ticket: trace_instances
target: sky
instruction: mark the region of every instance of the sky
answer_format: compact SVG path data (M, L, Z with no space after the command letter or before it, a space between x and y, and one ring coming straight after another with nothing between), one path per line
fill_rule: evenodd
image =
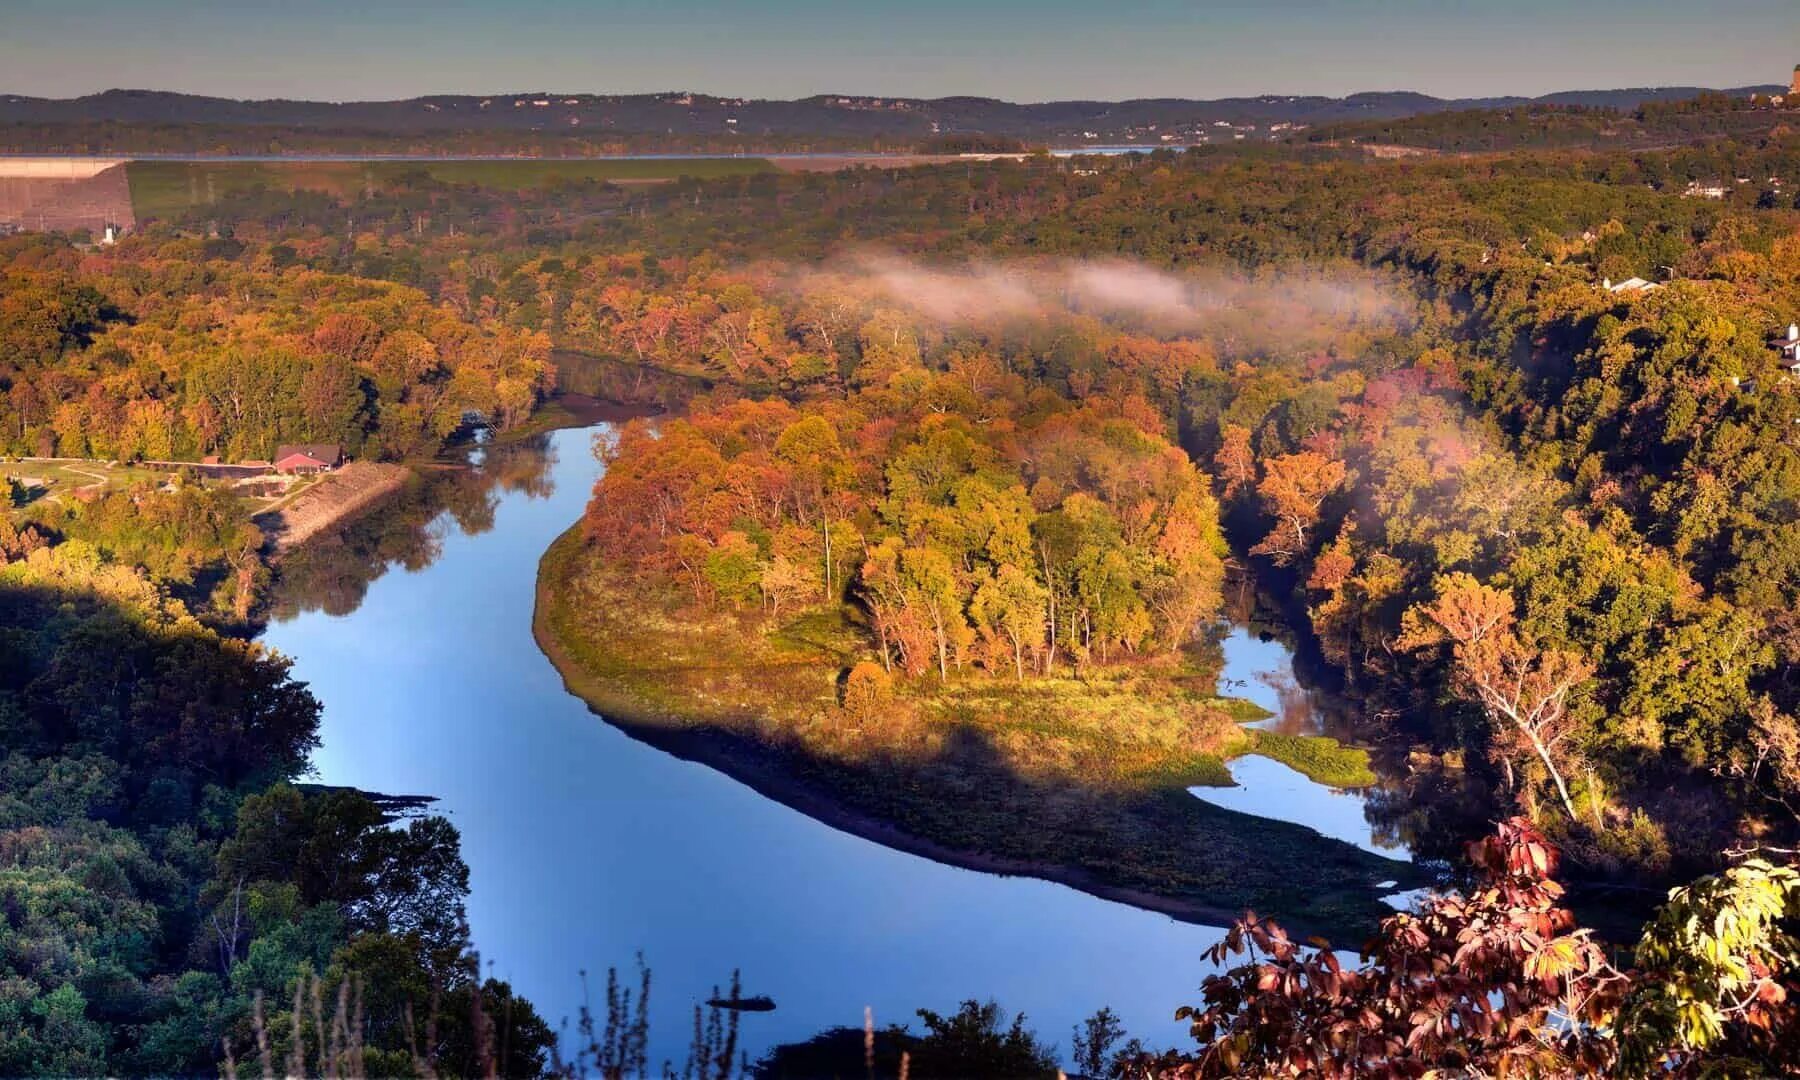
M1787 82L1800 53L1800 0L971 0L664 0L0 0L0 92L62 98L112 88L149 88L236 97L286 97L336 101L400 98L429 93L693 91L774 99L838 92L907 96L987 95L1018 101L1163 96L1201 98L1267 93L1340 95L1361 90L1410 90L1461 97L1652 85L1737 86Z

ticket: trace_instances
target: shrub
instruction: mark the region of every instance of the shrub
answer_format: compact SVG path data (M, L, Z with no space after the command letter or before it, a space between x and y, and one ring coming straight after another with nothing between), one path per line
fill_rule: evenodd
M894 686L890 675L880 664L863 660L852 667L843 683L842 698L843 709L857 723L866 724L879 719L884 711L890 707L894 698Z

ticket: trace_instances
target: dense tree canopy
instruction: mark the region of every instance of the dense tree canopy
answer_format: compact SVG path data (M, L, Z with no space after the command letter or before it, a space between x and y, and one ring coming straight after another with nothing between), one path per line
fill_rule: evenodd
M1223 548L1213 499L1202 476L1153 423L1150 431L1094 399L1083 405L1028 395L1026 382L976 358L959 357L959 368L936 374L920 364L844 401L798 410L787 403L739 401L656 425L636 422L606 451L607 467L587 516L589 532L609 555L681 579L701 601L800 606L853 597L867 612L883 664L916 675L935 668L941 678L973 661L1022 679L1027 668L1044 673L1062 659L1075 663L1179 646L1217 606Z
M350 790L308 793L291 786L316 743L319 703L288 675L288 660L205 627L155 578L74 537L55 544L11 544L0 560L0 907L0 1071L13 1076L213 1073L226 1045L250 1052L255 1002L266 999L272 1017L309 977L357 988L368 1026L365 1038L371 1072L413 1071L413 1049L435 998L486 994L496 1005L510 993L501 983L478 986L461 909L468 882L455 829L441 818L416 818L397 828L371 799ZM550 1033L525 1005L509 1009L510 1040L528 1071L542 1067ZM453 1048L477 1045L466 1006L434 1023L443 1045L423 1047L428 1059L472 1069ZM279 1045L320 1044L324 1036L275 1025L269 1032Z
M1428 744L1434 761L1460 761L1489 793L1482 812L1525 814L1516 843L1474 862L1507 895L1480 894L1391 927L1374 974L1355 985L1323 959L1283 951L1299 984L1394 1000L1405 949L1483 926L1483 966L1461 975L1501 975L1508 1019L1540 1031L1558 990L1599 968L1542 886L1540 829L1579 875L1663 884L1713 872L1673 901L1643 939L1632 991L1591 1000L1632 1019L1656 1044L1604 1052L1619 1061L1682 1069L1703 1050L1759 1062L1784 1004L1742 998L1742 967L1773 986L1792 879L1777 865L1730 864L1733 843L1796 840L1800 796L1800 383L1769 342L1800 315L1800 139L1768 124L1742 137L1708 137L1664 149L1389 159L1281 148L506 191L410 177L360 195L241 192L103 251L38 237L0 242L0 442L11 452L112 458L264 457L282 440L337 441L364 457L427 451L474 413L518 424L552 387L551 350L622 363L712 389L684 417L627 425L607 448L583 535L616 571L702 615L758 609L785 628L805 612L843 615L860 651L845 664L842 705L881 717L897 691L983 680L1030 684L1169 656L1216 612L1227 545L1288 607L1362 704L1369 738ZM437 826L384 829L351 797L304 797L282 786L312 738L312 705L277 661L188 617L177 592L244 547L225 501L187 493L151 507L124 493L0 532L6 584L7 991L0 1008L30 1038L0 1048L17 1070L194 1067L239 1028L247 993L282 995L299 968L465 987L448 836ZM1370 1037L1458 1066L1501 1068L1518 1044L1486 1045L1489 984L1431 1000L1456 1027L1413 1037L1411 1013L1381 1014ZM1318 1054L1346 1013L1281 1014L1260 974L1214 985L1202 1040L1313 1030ZM1420 120L1394 137L1447 144L1555 142L1607 114ZM1703 102L1631 124L1730 136L1740 113ZM1725 908L1760 912L1730 946L1694 940ZM1263 1041L1241 1061L1294 1065L1293 1043ZM1592 1048L1542 1041L1543 1061L1576 1062ZM388 997L380 1047L392 1049L401 995Z
M480 325L458 317L408 286L278 265L281 260L233 241L174 238L87 256L37 240L7 240L5 303L0 309L0 438L11 453L128 460L269 459L281 442L336 442L353 456L398 456L436 447L474 411L507 428L527 416L553 383L544 339L531 333Z

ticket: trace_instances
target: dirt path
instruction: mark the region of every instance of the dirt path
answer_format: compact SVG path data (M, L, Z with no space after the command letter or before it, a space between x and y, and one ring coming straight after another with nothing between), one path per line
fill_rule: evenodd
M400 465L356 462L325 476L292 499L256 516L253 520L267 535L274 554L278 556L334 525L361 512L404 485L410 470Z
M93 478L95 483L78 486L75 490L81 491L96 487L102 487L109 483L109 478L104 475L70 465L63 466L66 471Z

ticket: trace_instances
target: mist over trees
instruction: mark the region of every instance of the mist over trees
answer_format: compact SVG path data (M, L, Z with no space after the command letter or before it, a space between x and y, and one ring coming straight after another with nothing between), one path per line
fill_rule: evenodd
M1066 700L1110 679L1168 680L1234 563L1280 597L1362 708L1369 740L1419 748L1420 768L1392 798L1427 854L1451 858L1478 885L1382 929L1358 978L1257 921L1233 940L1260 953L1196 1008L1198 1056L1155 1066L1202 1075L1390 1058L1423 1068L1760 1068L1792 1060L1794 804L1800 793L1800 388L1768 340L1800 315L1800 142L1776 132L1656 150L1368 161L1321 155L1160 154L1122 161L1042 161L499 192L412 176L352 198L259 189L97 250L52 237L0 241L0 446L14 453L134 458L266 455L279 440L333 440L366 457L435 451L471 410L516 427L552 392L554 349L688 379L699 396L685 414L621 428L579 537L663 611L824 631L845 658L823 742L874 756L942 693L1037 693ZM420 820L392 830L360 796L292 788L318 717L281 662L194 619L187 593L247 546L230 500L190 493L18 510L0 532L8 661L0 677L6 784L0 887L8 918L5 1072L209 1071L224 1038L244 1039L255 993L284 1000L302 971L366 979L374 1061L405 1071L403 1003L453 993L506 995L468 966L453 829ZM1703 875L1652 918L1631 965L1605 955L1562 908L1550 848L1565 879L1656 892ZM1103 713L1109 754L1216 751L1215 724L1189 710L1167 724ZM1600 1046L1547 1022L1568 1004L1595 1029L1630 1022L1634 1035ZM1431 784L1456 768L1480 793L1477 815L1453 815ZM1468 861L1456 851L1488 819L1521 817Z

